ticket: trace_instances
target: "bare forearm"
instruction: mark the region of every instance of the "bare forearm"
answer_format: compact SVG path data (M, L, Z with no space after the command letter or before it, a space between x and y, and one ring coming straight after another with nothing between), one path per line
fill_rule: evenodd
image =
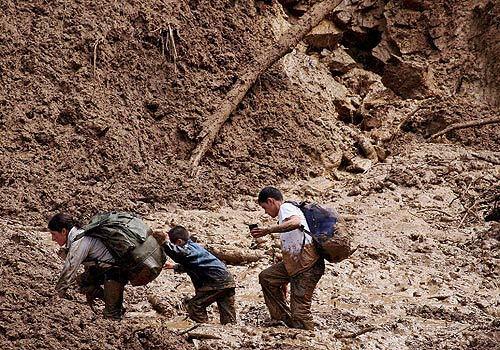
M291 217L290 219L283 222L282 224L269 227L270 234L271 233L282 233L291 231L300 228L301 225L300 218L296 217Z
M301 227L301 219L297 216L293 216L283 222L282 224L269 227L262 228L258 227L251 230L251 233L254 238L262 237L269 234L276 233L281 233L291 231Z

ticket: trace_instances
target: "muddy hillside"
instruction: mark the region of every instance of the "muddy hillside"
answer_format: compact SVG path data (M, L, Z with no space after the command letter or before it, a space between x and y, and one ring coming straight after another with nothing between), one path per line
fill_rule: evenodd
M161 203L175 202L191 208L208 208L228 203L241 194L251 195L263 184L330 174L360 154L355 145L360 135L386 151L402 137L426 137L453 123L497 116L499 96L498 29L498 6L489 1L345 1L296 47L261 76L225 125L203 159L195 177L191 175L188 160L210 118L241 73L256 60L262 48L277 40L309 7L311 2L283 1L284 6L275 1L134 1L98 6L94 2L40 1L6 1L1 1L0 86L0 176L1 214L41 222L53 211L64 210L88 216L100 209L121 208L147 213ZM447 133L449 139L479 148L494 149L498 144L498 128L492 125Z
M500 343L499 234L500 202L500 62L499 4L490 0L327 0L212 0L135 0L112 2L46 0L0 1L0 248L0 349L236 349L494 349ZM121 323L102 319L100 304L95 314L75 292L67 300L54 296L54 286L62 263L46 229L47 217L62 210L87 221L98 210L125 209L142 214L153 228L162 230L177 222L196 232L201 243L224 256L236 280L237 326L218 326L216 309L209 312L212 322L201 327L186 320L181 300L194 292L186 277L165 271L147 287L126 287L126 317ZM334 205L346 218L358 249L348 261L328 265L312 303L317 331L307 332L262 325L268 316L259 285L257 273L279 258L279 241L272 239L258 245L248 236L247 222L271 223L254 201L262 185L279 186L289 199L306 199ZM327 3L339 5L323 14L297 38L288 34L313 20L312 10ZM214 126L217 130L196 163L192 160ZM228 100L235 106L217 128L217 119ZM235 97L234 88L249 82L250 87L241 100ZM270 61L270 54L283 49L283 54Z

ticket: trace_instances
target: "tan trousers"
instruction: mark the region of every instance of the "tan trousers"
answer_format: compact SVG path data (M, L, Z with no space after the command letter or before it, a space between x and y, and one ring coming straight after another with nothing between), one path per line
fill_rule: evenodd
M314 330L314 324L311 312L311 303L314 290L325 270L324 260L321 257L312 267L292 277L288 275L283 262L277 263L262 271L259 275L259 282L263 290L264 298L272 319L284 321L290 327L310 330ZM286 286L289 282L291 286L290 295L290 306L288 306L285 297L283 286Z

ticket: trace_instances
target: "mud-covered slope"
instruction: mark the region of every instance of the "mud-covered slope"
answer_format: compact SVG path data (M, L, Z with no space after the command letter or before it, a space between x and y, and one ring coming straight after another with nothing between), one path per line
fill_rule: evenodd
M287 148L277 165L273 156L263 160L271 169L261 174L230 168L227 160L216 157L217 167L204 167L198 177L192 178L184 167L204 119L212 113L242 67L250 62L261 46L274 38L270 22L279 6L259 8L251 2L197 2L177 1L143 2L134 1L118 6L108 4L96 5L92 2L20 2L6 1L2 3L0 64L2 84L0 91L0 151L1 213L11 216L40 219L49 212L60 210L89 214L101 209L120 208L144 211L150 203L175 201L190 206L205 206L218 201L218 196L233 197L235 192L246 191L256 183L271 182L274 175L290 174L290 167L301 176L309 176L309 170L301 163L310 164L311 156L293 145L298 136L305 144L328 143L325 152L333 149L326 130L306 121L320 103L319 99L300 102L300 96L292 97L290 104L278 100L294 94L294 88L278 76L269 75L260 85L274 94L253 99L252 109L265 106L269 121L238 125L251 152L243 156L244 161ZM171 28L178 57L174 65L171 51L163 44L168 39ZM273 142L261 142L272 135Z
M384 149L406 132L423 137L454 122L496 115L498 70L494 54L498 45L497 6L489 1L449 3L445 1L347 1L330 19L339 29L327 41L332 47L316 48L310 40L272 67L260 78L222 130L194 177L186 163L203 127L239 74L250 65L263 46L275 40L312 2L286 1L286 10L276 1L131 1L121 4L96 4L90 2L2 1L0 23L0 214L43 222L50 213L62 210L87 217L98 210L122 208L144 213L172 201L191 208L210 208L245 194L253 194L264 184L328 174L360 152L353 146L360 132ZM472 146L492 149L498 142L498 125L453 132L447 137Z
M218 246L233 251L258 254L261 260L228 267L236 281L236 302L238 324L220 326L216 305L208 308L210 322L187 332L192 325L179 305L184 297L193 295L193 286L188 276L167 270L146 287L125 287L125 319L119 322L101 319L102 303L97 304L97 315L84 304L84 297L71 290L72 300L61 299L54 295L54 287L62 262L56 255L56 245L42 227L32 227L13 221L0 220L0 245L2 249L0 260L0 349L122 349L145 350L174 348L211 349L398 349L407 350L462 349L491 350L500 339L500 295L498 286L500 259L500 225L496 222L484 222L482 217L489 211L487 198L499 191L500 166L490 162L491 152L471 152L463 147L431 144L413 144L406 154L389 157L386 162L361 175L342 173L337 181L322 177L304 181L291 181L280 185L287 199L307 199L335 207L345 218L357 250L350 258L338 264L328 264L315 292L312 307L317 328L314 332L280 327L266 327L264 321L269 317L258 281L258 274L276 260L280 250L278 237L266 237L264 243L256 245L249 234L246 223L253 222L262 226L274 223L251 198L212 210L189 210L173 207L150 214L146 220L156 230L165 230L174 223L183 225L196 235L200 243L210 247Z

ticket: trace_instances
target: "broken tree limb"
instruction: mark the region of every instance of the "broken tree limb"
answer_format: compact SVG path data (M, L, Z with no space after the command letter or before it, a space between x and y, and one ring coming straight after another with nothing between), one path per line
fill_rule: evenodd
M225 97L216 112L208 118L203 129L197 137L201 140L191 153L190 161L191 171L194 173L202 158L207 151L212 145L220 130L230 115L234 112L249 90L260 76L270 67L281 58L292 50L315 26L338 6L344 0L325 0L313 6L300 20L281 36L278 42L273 42L261 51L253 63L242 69L243 73L239 77Z
M177 333L177 335L182 335L190 332L201 326L201 324L199 323L197 323L195 324L189 328L180 332Z
M371 326L368 327L363 329L359 331L352 333L337 333L333 336L338 339L343 338L355 338L363 334L377 330L377 327Z
M472 127L477 126L481 126L489 124L500 123L500 117L494 117L490 118L482 119L461 123L455 123L436 133L431 136L431 139L434 139L447 133L454 130Z
M188 339L194 340L195 339L203 340L204 339L221 339L221 336L215 334L207 333L201 331L197 331L195 332L189 332L188 335Z
M254 250L239 248L234 248L223 245L212 244L206 246L206 249L218 258L223 261L230 265L241 265L252 262L256 262L264 257L264 253Z
M97 49L99 44L101 40L101 38L98 38L95 42L93 48L93 74L94 78L96 76L97 66L96 67L97 61Z

